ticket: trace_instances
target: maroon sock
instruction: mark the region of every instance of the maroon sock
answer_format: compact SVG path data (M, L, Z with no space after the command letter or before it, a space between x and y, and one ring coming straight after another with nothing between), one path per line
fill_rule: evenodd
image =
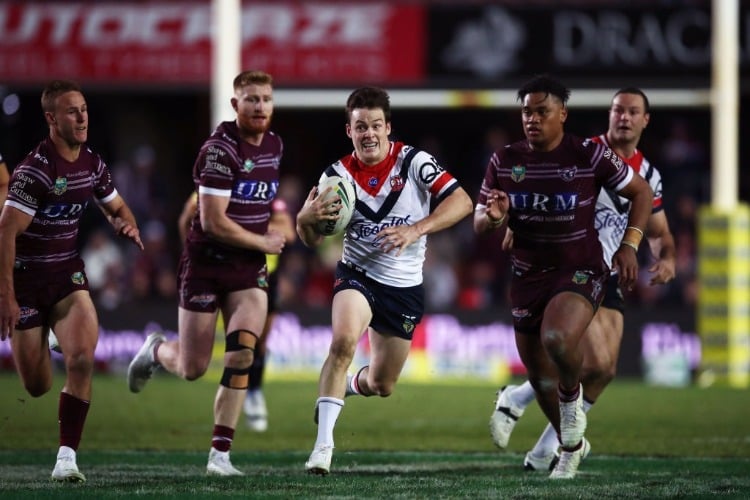
M69 447L76 451L80 442L85 421L91 402L82 400L61 391L59 401L58 417L59 429L59 445Z
M235 430L226 426L216 425L214 427L212 441L212 447L221 452L227 452L230 450Z
M558 384L558 397L561 402L572 402L577 400L579 396L580 392L580 384L576 385L575 389L571 391L566 390L562 386Z

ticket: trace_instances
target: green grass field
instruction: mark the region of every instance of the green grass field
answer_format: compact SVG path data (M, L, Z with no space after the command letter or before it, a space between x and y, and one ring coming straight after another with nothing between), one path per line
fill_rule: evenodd
M549 481L547 475L524 472L521 466L524 453L531 448L544 422L536 405L530 407L516 428L508 450L497 450L490 441L487 424L496 388L486 385L398 385L395 395L386 399L349 398L338 422L332 473L326 477L308 476L302 469L316 435L311 413L316 395L315 382L268 382L265 390L271 416L269 431L262 434L251 433L241 421L233 446L233 463L248 474L239 478L207 478L204 473L211 432L211 406L216 384L204 381L189 383L164 375L157 376L140 395L129 394L123 377L96 376L93 401L77 462L89 481L83 485L53 484L49 479L57 446L57 393L63 378L58 375L54 391L40 399L29 399L14 374L0 374L3 401L0 418L0 498L274 498L746 498L750 498L750 402L748 392L723 388L657 388L630 381L615 381L589 415L587 435L592 444L592 454L582 465L578 477L570 481Z

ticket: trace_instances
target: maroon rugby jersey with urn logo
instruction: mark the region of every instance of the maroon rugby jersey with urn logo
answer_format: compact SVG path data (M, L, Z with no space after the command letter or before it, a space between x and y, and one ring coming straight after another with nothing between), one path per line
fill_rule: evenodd
M594 224L596 201L601 186L618 191L630 182L633 172L612 150L604 145L566 133L557 148L548 152L533 151L525 140L511 144L493 154L489 162L477 204L485 207L490 189L497 189L507 193L510 201L509 227L513 232L512 262L516 271L523 272L557 268L599 267L603 259L602 250Z
M193 168L193 179L198 193L229 197L230 201L226 210L226 216L247 230L259 234L266 234L271 212L271 206L278 189L280 164L283 152L283 143L279 136L270 131L265 132L261 143L256 146L248 143L240 138L236 122L222 122L203 145L199 153ZM249 252L227 246L209 238L201 228L199 211L196 211L187 240L189 247L200 246L210 246L220 253Z
M5 205L15 208L33 217L31 224L16 240L16 259L28 268L54 272L72 259L78 258L77 239L81 217L92 196L100 203L107 203L117 196L109 170L99 155L94 153L87 146L82 146L79 156L75 161L69 162L58 154L50 138L46 138L20 162L13 171Z

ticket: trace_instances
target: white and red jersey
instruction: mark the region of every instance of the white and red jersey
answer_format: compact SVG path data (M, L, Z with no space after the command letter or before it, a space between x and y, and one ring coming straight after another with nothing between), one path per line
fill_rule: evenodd
M338 175L352 181L356 194L355 210L345 232L343 248L342 261L364 270L367 276L385 285L399 287L408 287L421 285L427 238L426 234L402 251L401 255L396 256L394 251L384 252L376 235L383 229L390 226L413 225L430 214L431 199L439 202L460 186L455 178L441 167L432 155L399 142L392 142L389 153L383 161L376 165L368 166L361 163L354 153L350 154L328 167L321 176L320 181L330 176Z
M630 206L630 201L603 187L597 199L596 208L595 226L599 234L599 239L602 245L605 261L611 268L612 258L620 245L628 222ZM622 158L631 168L648 182L653 192L652 214L663 210L662 189L662 182L660 173L644 156L640 150L636 149L633 155L629 158ZM611 147L605 133L591 140Z

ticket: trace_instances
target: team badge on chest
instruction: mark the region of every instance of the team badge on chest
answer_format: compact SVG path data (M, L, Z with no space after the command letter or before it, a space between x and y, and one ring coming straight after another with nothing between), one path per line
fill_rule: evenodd
M242 167L245 172L250 172L255 166L254 162L250 159L246 159L244 162Z
M64 177L59 177L55 180L54 187L54 194L59 196L63 194L67 189L67 179Z
M516 183L520 182L524 180L526 171L526 167L522 165L516 165L511 167L511 179Z

